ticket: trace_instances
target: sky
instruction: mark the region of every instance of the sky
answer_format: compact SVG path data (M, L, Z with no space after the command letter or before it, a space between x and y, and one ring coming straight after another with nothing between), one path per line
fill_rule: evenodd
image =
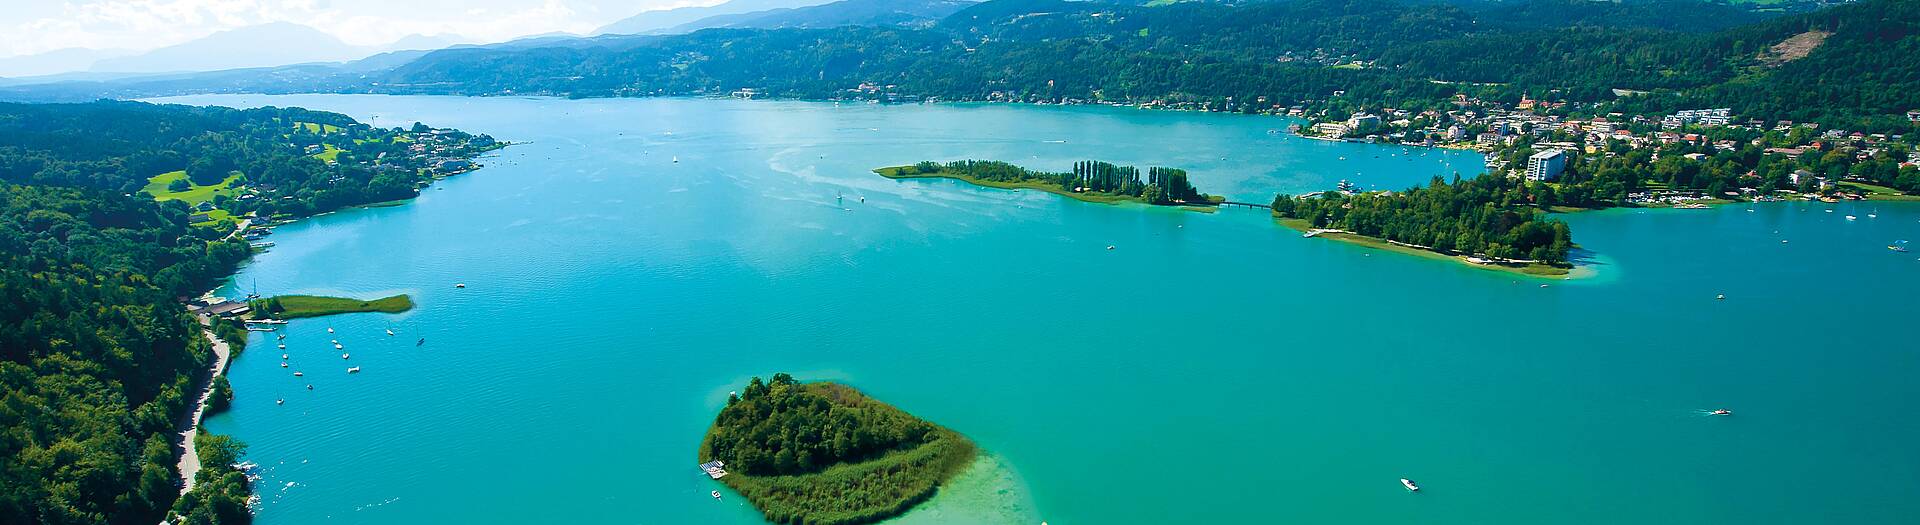
M515 37L559 31L584 34L602 25L648 10L716 4L722 0L0 0L0 57L36 54L66 48L116 49L143 51L196 39L223 30L271 22L291 22L311 26L355 45L383 45L411 34L435 35L454 34L476 43L506 41Z

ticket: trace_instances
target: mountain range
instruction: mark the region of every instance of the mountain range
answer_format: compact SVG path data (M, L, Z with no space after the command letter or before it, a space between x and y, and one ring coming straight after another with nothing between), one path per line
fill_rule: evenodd
M45 53L0 59L0 76L9 78L58 75L62 78L111 78L136 74L215 71L231 69L285 66L295 64L351 61L386 52L440 49L463 43L465 39L450 35L410 35L385 45L369 46L350 45L327 33L296 23L276 22L223 31L201 38L144 52L117 50L65 49Z
M660 33L675 27L716 16L743 14L778 9L788 9L827 4L834 0L730 0L713 6L692 7L647 11L606 25L594 31L592 35L623 35Z

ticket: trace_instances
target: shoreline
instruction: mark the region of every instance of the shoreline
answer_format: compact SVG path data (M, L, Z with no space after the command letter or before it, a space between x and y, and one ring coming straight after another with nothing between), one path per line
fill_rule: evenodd
M216 378L225 374L231 358L230 346L212 331L212 318L196 315L200 324L202 336L212 343L212 350L216 356L215 362L203 379L196 381L197 401L191 414L181 422L182 430L175 436L182 441L174 447L177 453L176 469L182 480L180 493L182 497L193 489L195 476L201 467L193 439L200 431L204 416L213 391L213 385Z
M1282 226L1303 232L1309 237L1330 239L1363 247L1439 260L1449 260L1471 268L1509 273L1537 279L1566 280L1590 277L1596 272L1582 270L1578 265L1571 268L1563 268L1533 263L1523 265L1476 262L1466 255L1450 255L1393 241L1339 230L1315 229L1301 219L1283 219L1275 217L1275 222Z
M173 446L176 456L176 470L182 480L180 494L182 498L193 488L195 475L202 468L194 443L194 437L202 431L203 419L211 397L214 380L225 373L232 359L229 345L213 332L213 318L196 315L200 323L202 335L212 343L216 359L205 378L197 382L197 399L189 416L184 414L179 425L185 427L175 437L181 441ZM271 222L275 227L294 223L344 210L402 206L417 200L424 192L417 192L412 197L378 203L343 206L337 209ZM221 278L221 283L202 295L211 295L223 287L231 285L241 270L260 251L256 250L234 268L233 272ZM247 216L239 218L236 228L220 240L229 240L245 232L257 218ZM501 150L516 143L501 140L496 146L479 152L472 158L477 159L489 153ZM479 171L485 167L476 162L474 168L455 175L462 175ZM449 177L436 177L423 188L429 187ZM408 309L413 307L409 296Z

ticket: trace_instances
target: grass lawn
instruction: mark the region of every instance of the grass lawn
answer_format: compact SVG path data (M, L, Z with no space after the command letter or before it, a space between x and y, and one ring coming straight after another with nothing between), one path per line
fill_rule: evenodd
M400 313L412 309L414 305L409 295L402 294L368 301L350 298L304 295L289 295L273 297L267 301L278 301L282 310L271 313L270 317L282 319L313 317L337 314L368 312ZM262 309L256 308L256 313Z
M1348 233L1324 233L1316 236L1376 249L1431 259L1448 260L1475 268L1519 274L1538 277L1562 277L1572 273L1569 269L1542 264L1512 265L1488 264L1479 264L1468 261L1465 256L1454 256L1428 250L1393 244L1383 239ZM1314 228L1304 219L1276 219L1280 224L1304 232Z
M149 183L144 189L159 201L180 200L192 205L212 200L216 195L232 195L237 191L230 186L241 177L238 173L234 174L217 184L204 186L191 186L188 190L177 192L170 191L168 187L174 180L183 180L187 178L186 171L173 171L150 178Z
M305 122L296 122L295 126L306 130L311 133L328 134L339 132L343 129L333 125Z
M200 222L193 223L192 226L211 226L225 220L229 220L233 218L232 214L226 210L220 209L215 209L208 212L209 220Z
M330 144L322 144L323 148L323 152L312 155L315 158L329 163L336 162L338 156L343 150Z
M1858 192L1864 193L1868 200L1905 201L1920 201L1920 195L1906 195L1893 188L1860 182L1843 182L1838 185L1845 189L1852 189Z

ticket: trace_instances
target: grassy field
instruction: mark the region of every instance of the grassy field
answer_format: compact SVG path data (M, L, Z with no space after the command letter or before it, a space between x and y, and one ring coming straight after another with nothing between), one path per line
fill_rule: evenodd
M296 122L295 126L306 130L311 133L328 134L339 132L343 129L334 125L306 122Z
M315 158L329 163L336 162L338 156L343 150L330 144L323 144L323 152L312 155Z
M1864 193L1868 200L1903 201L1920 201L1920 196L1903 194L1897 190L1888 187L1858 182L1844 182L1839 184L1843 189L1852 189L1857 192Z
M188 190L177 192L171 191L167 188L173 181L187 179L186 171L173 171L152 177L144 190L155 197L157 201L180 200L192 205L212 200L216 195L226 195L231 196L238 191L231 185L240 178L240 174L233 174L218 184L203 186L191 186Z
M810 474L777 476L755 476L734 472L718 480L748 499L772 522L841 525L874 523L899 515L932 496L940 486L964 470L976 458L977 448L970 440L951 430L935 425L934 438L910 449L891 451L877 458L855 463L840 463ZM858 410L900 411L894 407L867 397L848 386L832 383L807 383L809 389L833 392L827 396L836 400L857 399ZM707 457L713 433L711 428L701 447L701 458Z
M1541 264L1514 265L1482 264L1470 262L1463 256L1448 255L1433 251L1390 243L1383 239L1348 233L1324 233L1316 236L1386 251L1439 260L1448 260L1475 268L1538 277L1564 277L1571 273L1570 269ZM1276 219L1280 224L1304 232L1314 228L1304 219Z
M268 308L255 308L255 313L263 313L268 317L286 319L313 317L338 314L368 312L400 313L412 309L414 305L409 295L403 294L369 301L350 298L304 295L285 295L258 301L266 306L278 301L279 310L271 312L262 312Z

